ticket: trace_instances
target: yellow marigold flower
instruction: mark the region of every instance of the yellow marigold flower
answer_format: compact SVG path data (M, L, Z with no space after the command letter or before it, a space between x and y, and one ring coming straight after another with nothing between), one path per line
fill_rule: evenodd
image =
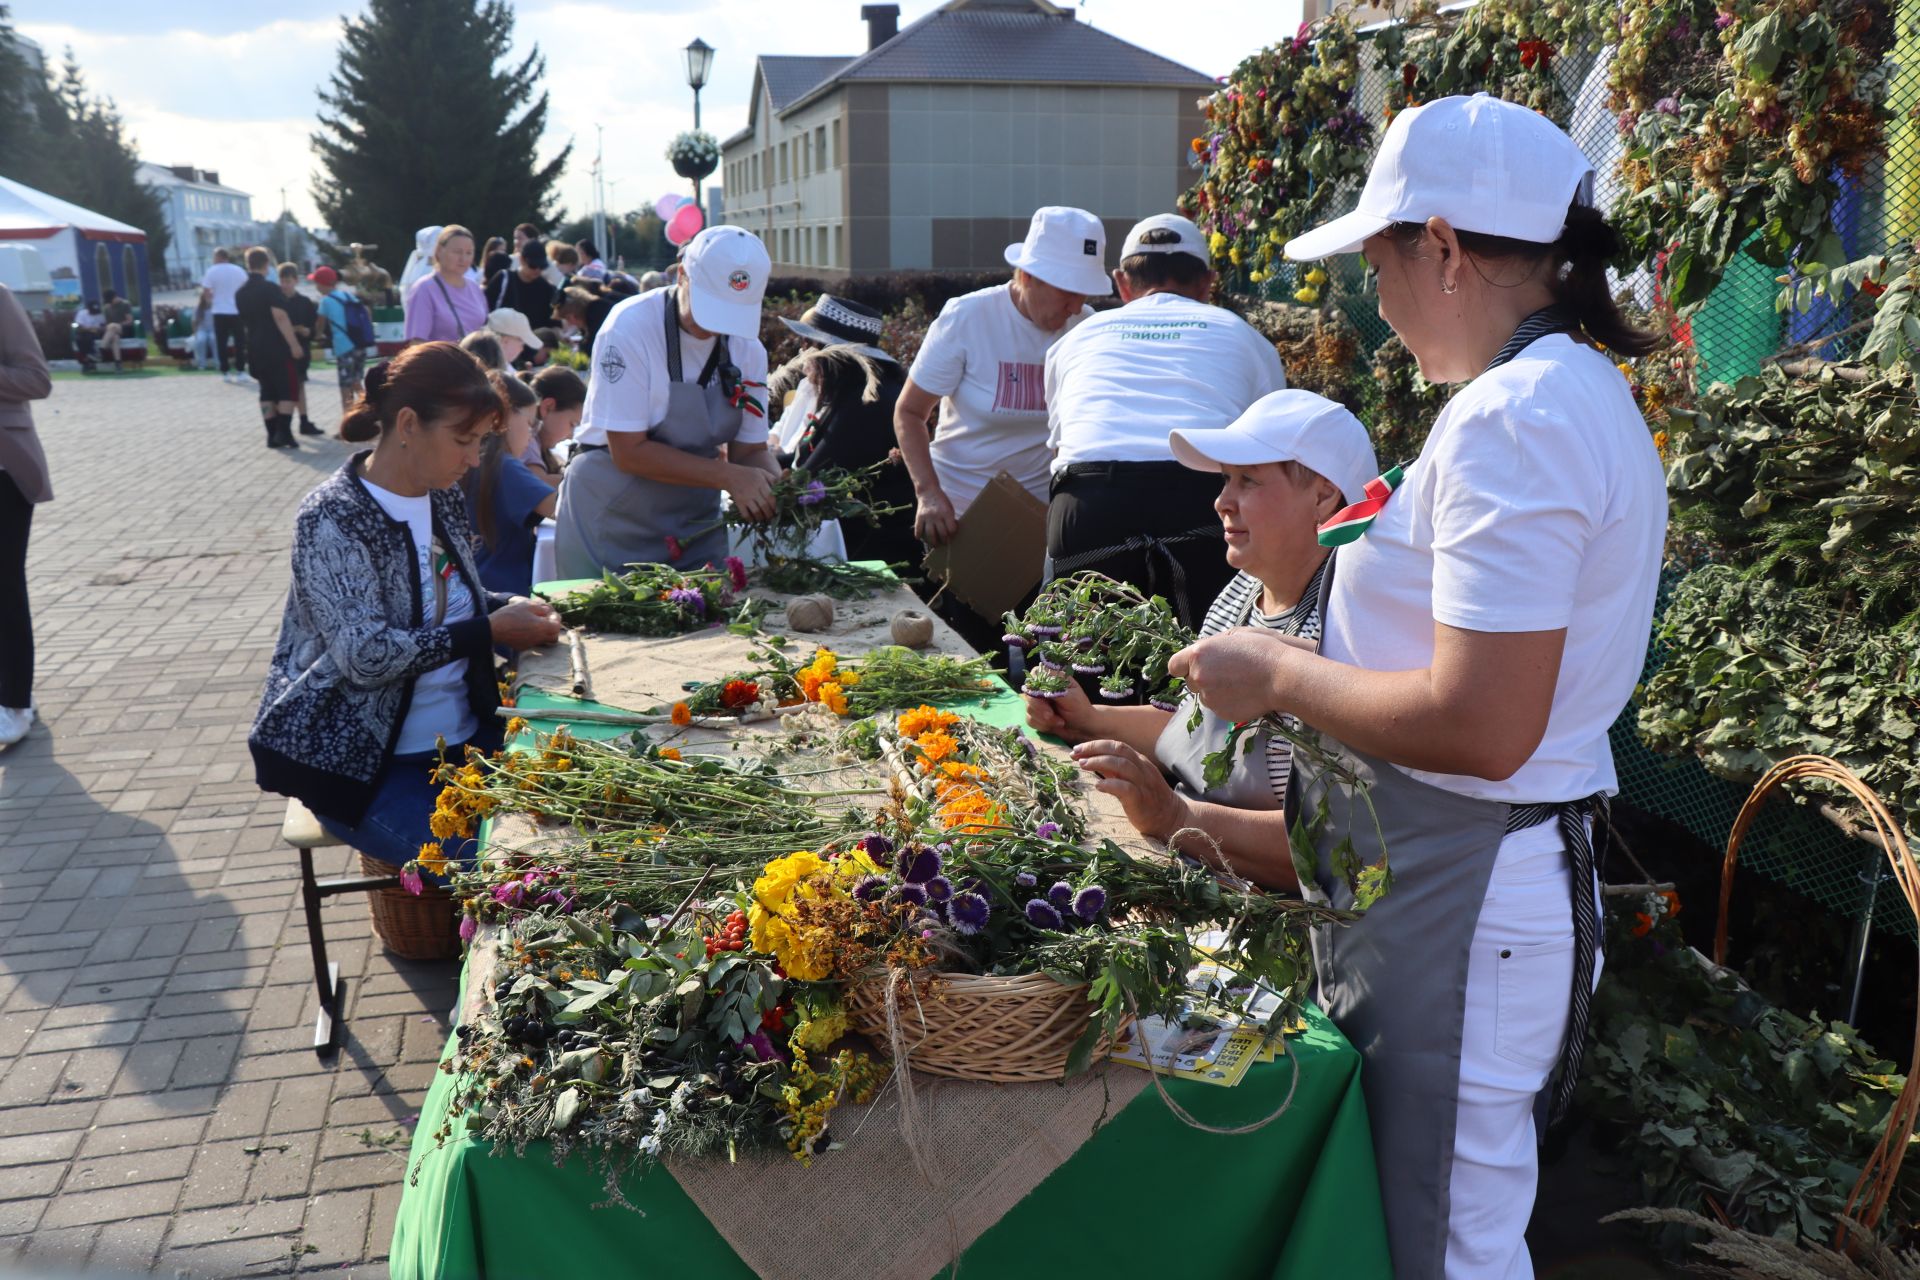
M1228 257L1233 265L1238 266L1242 264L1243 258L1242 249L1238 244L1231 246Z
M960 717L955 714L942 711L930 705L923 705L899 715L896 723L898 732L904 737L915 738L931 730L942 730L956 723Z
M952 755L958 750L959 744L952 736L942 731L935 730L922 734L915 739L915 744L922 754L923 767L929 768Z
M1653 440L1658 454L1664 459L1667 453L1669 438L1667 431L1661 430L1654 433Z
M1623 376L1631 381L1633 377L1633 371L1631 365L1624 361L1618 363L1616 366Z
M505 727L505 736L510 739L528 730L528 723L524 718L514 717L508 720Z
M683 726L690 724L692 716L687 703L683 702L675 702L671 708L670 719L674 725Z
M1228 247L1228 239L1223 233L1216 231L1210 236L1209 243L1210 254L1215 257L1222 255Z
M849 705L839 682L825 681L819 687L819 701L837 715L844 716L849 715Z
M1296 301L1304 305L1315 305L1319 300L1319 292L1311 286L1303 286L1295 291L1293 296Z
M659 753L661 758L669 760L678 761L682 759L682 752L677 748L671 747L661 748Z
M421 844L416 861L420 869L429 874L439 876L447 875L451 869L450 861L445 857L441 845L435 841Z
M860 683L861 677L859 671L849 669L837 672L836 677L838 683L845 688L855 687Z
M1304 277L1307 284L1317 287L1325 283L1328 277L1320 267L1314 267L1307 272Z

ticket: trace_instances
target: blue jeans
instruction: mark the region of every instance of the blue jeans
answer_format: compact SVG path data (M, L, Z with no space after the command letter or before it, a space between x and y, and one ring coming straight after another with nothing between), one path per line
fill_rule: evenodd
M358 825L350 826L318 814L323 829L361 853L398 867L417 857L422 844L435 840L429 824L441 786L432 781L438 758L434 752L392 756L373 783L374 795ZM477 853L476 839L454 837L441 842L444 855L464 867L470 867ZM475 744L491 751L499 746L497 730L490 742L485 727ZM448 759L457 762L465 758L461 747L448 746ZM425 880L445 886L444 877L422 876Z

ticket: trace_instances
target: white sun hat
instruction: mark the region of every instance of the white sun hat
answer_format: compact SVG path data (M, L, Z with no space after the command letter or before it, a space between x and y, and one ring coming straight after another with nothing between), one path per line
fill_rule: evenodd
M1004 254L1007 263L1050 285L1067 292L1090 297L1110 295L1114 290L1105 265L1106 232L1100 220L1091 213L1072 207L1046 206L1034 212L1025 241L1008 246Z
M1441 98L1396 114L1382 140L1355 210L1287 241L1283 249L1287 259L1312 260L1358 250L1368 238L1395 223L1442 218L1455 229L1551 245L1564 231L1567 210L1576 198L1591 203L1594 167L1567 134L1533 110L1482 94Z
M1203 265L1212 266L1207 239L1195 223L1179 214L1163 213L1148 217L1135 224L1129 231L1123 243L1120 255L1122 261L1137 254L1162 253L1184 253L1197 258ZM1142 243L1142 238L1152 231L1171 231L1177 239L1164 243Z
M737 226L722 225L703 229L684 247L681 260L689 283L689 303L694 322L705 330L730 336L756 337L760 331L761 307L770 274L770 258L760 238Z
M1343 406L1313 392L1292 388L1273 392L1256 401L1229 427L1210 430L1179 429L1170 433L1169 444L1177 460L1190 469L1219 473L1224 465L1248 466L1287 461L1297 462L1335 484L1348 502L1358 501L1366 484L1381 474L1365 427Z

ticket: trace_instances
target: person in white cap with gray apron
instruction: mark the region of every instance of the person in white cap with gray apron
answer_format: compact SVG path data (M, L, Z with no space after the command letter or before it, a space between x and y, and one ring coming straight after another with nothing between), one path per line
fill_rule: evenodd
M1318 656L1254 628L1202 639L1172 663L1202 704L1229 722L1286 712L1307 725L1366 782L1379 832L1355 789L1297 751L1287 812L1304 818L1329 809L1305 855L1320 868L1306 895L1344 906L1352 900L1329 864L1333 845L1348 835L1364 858L1389 860L1393 886L1354 926L1315 935L1321 1003L1360 1051L1396 1276L1523 1280L1533 1274L1524 1239L1537 1185L1537 1138L1571 1099L1601 960L1595 839L1617 781L1606 733L1635 688L1649 633L1667 513L1661 464L1616 359L1648 353L1657 341L1622 318L1609 293L1606 268L1620 241L1589 203L1593 170L1576 145L1540 114L1484 95L1440 99L1397 115L1384 137L1355 211L1286 244L1297 261L1360 250L1377 276L1380 311L1431 381L1457 385L1416 460L1390 469L1320 531L1340 551L1322 593L1325 624Z
M687 245L673 283L614 306L593 342L591 379L573 454L560 489L555 546L557 571L565 578L592 577L636 563L667 563L683 569L720 563L728 551L728 532L719 526L723 490L746 517L763 520L774 514L771 485L780 472L768 445L767 354L757 334L771 262L759 239L736 226L706 228Z
M1199 634L1209 637L1234 627L1257 626L1310 643L1320 637L1319 588L1331 556L1316 540L1316 530L1379 472L1366 430L1343 405L1296 388L1269 393L1226 428L1172 431L1168 447L1182 465L1220 480L1214 507L1225 531L1225 561L1232 576L1209 608ZM1288 854L1284 802L1290 771L1290 744L1283 735L1256 729L1253 748L1236 756L1225 783L1207 785L1203 760L1226 746L1233 726L1186 696L1177 707L1095 705L1076 683L1059 698L1027 697L1029 726L1078 744L1073 755L1082 769L1099 776L1095 787L1119 799L1133 825L1148 837L1165 840L1190 827L1212 838L1183 840L1182 851L1270 888L1294 893L1299 881ZM1202 711L1198 728L1188 727L1196 708Z

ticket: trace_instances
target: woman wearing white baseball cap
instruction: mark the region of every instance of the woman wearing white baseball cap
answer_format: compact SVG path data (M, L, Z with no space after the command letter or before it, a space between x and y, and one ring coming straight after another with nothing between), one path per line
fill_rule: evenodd
M894 430L917 494L916 535L937 546L952 538L959 518L997 472L1007 471L1043 503L1048 501L1050 456L1044 382L1046 352L1058 337L1091 312L1084 301L1113 292L1105 267L1106 232L1098 217L1076 208L1044 207L1034 213L1026 239L1005 249L1006 261L1015 269L1013 281L950 300L928 331L895 407ZM937 433L929 441L928 424L937 408Z
M701 232L686 246L672 285L629 298L613 307L592 343L593 370L572 457L560 489L555 546L557 568L563 577L594 577L636 562L668 563L687 569L720 562L728 550L727 532L719 526L721 490L751 519L773 515L771 484L780 472L768 443L766 406L767 352L758 337L761 305L770 272L769 256L758 238L738 227L717 225Z
M1216 475L1221 483L1213 506L1225 530L1225 560L1231 576L1207 612L1199 634L1207 636L1250 625L1312 643L1321 635L1318 586L1331 554L1316 542L1316 529L1378 473L1367 431L1345 407L1309 391L1294 389L1267 393L1224 429L1173 430L1166 441L1175 459L1189 470ZM1288 852L1284 803L1290 768L1290 746L1285 736L1260 730L1251 750L1236 754L1226 782L1208 785L1203 760L1227 746L1231 725L1187 697L1176 707L1096 705L1077 684L1057 698L1027 697L1029 725L1078 744L1073 755L1081 768L1098 776L1097 788L1118 798L1136 829L1162 841L1187 828L1206 832L1235 872L1279 892L1297 892L1298 880ZM1215 862L1213 843L1190 840L1182 851Z
M1397 115L1384 138L1355 211L1286 245L1296 260L1360 250L1377 275L1380 311L1432 381L1458 384L1417 459L1369 484L1367 497L1322 526L1321 541L1343 547L1323 592L1326 626L1318 656L1245 628L1202 640L1174 662L1204 706L1231 721L1284 711L1312 727L1366 779L1378 829L1351 788L1312 761L1296 757L1289 812L1333 814L1305 857L1320 867L1309 896L1351 901L1328 865L1333 843L1349 835L1363 856L1389 860L1392 890L1354 926L1315 937L1322 1004L1366 1057L1364 1076L1397 1276L1523 1280L1533 1273L1524 1240L1537 1182L1537 1136L1571 1097L1600 961L1594 836L1617 784L1606 732L1632 693L1646 648L1666 519L1662 472L1648 430L1613 360L1654 348L1614 307L1605 271L1620 242L1588 200L1593 169L1569 138L1538 113L1484 95L1440 99Z

